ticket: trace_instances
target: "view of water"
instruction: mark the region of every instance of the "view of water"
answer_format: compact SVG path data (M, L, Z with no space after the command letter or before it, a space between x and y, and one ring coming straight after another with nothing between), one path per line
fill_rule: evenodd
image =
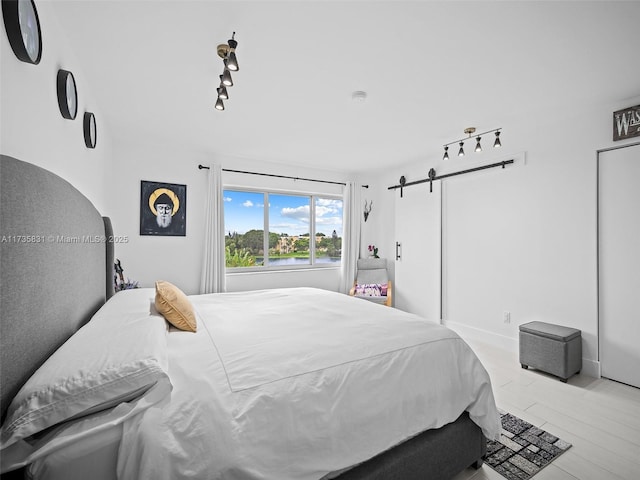
M289 257L285 258L269 258L269 266L290 265L296 265L309 264L309 258L302 258ZM341 259L340 257L319 257L315 259L317 264L340 263ZM263 261L263 257L256 257L256 265L260 265Z

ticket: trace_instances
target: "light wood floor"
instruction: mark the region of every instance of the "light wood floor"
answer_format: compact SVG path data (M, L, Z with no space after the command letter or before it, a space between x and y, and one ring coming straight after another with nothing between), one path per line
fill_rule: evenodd
M573 376L566 384L553 377L534 370L525 370L520 367L517 354L465 338L467 342L474 350L490 374L498 408L505 410L571 443L572 447L535 476L534 480L640 480L640 389L605 379L598 379L581 375ZM505 479L485 464L480 470L469 469L457 476L454 480L503 480Z

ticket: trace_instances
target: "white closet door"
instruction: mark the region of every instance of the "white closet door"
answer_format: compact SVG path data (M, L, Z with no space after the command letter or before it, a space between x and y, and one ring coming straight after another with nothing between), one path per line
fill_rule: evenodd
M396 308L419 315L433 322L440 323L440 207L441 201L440 182L436 181L433 185L433 192L429 193L429 183L421 184L403 189L403 197L400 199L400 190L395 190L396 241L400 243L401 258L395 262L394 304Z
M599 347L602 376L640 388L640 145L600 153L599 158L599 341Z

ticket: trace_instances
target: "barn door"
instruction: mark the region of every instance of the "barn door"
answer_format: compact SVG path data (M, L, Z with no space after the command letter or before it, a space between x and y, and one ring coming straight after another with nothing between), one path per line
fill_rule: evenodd
M395 262L395 273L394 300L396 308L419 315L431 321L440 323L440 242L441 182L433 182L433 192L429 192L429 183L404 188L401 199L399 190L395 191L396 241L400 245L397 249L400 256Z

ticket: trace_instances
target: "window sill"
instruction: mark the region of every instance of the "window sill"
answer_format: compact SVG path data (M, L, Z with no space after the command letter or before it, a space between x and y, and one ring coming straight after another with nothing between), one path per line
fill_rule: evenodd
M317 271L340 270L341 266L331 265L324 266L318 265L310 265L308 266L303 266L292 268L291 266L287 267L242 267L230 269L226 269L225 276L240 276L250 274L263 274L286 273Z

